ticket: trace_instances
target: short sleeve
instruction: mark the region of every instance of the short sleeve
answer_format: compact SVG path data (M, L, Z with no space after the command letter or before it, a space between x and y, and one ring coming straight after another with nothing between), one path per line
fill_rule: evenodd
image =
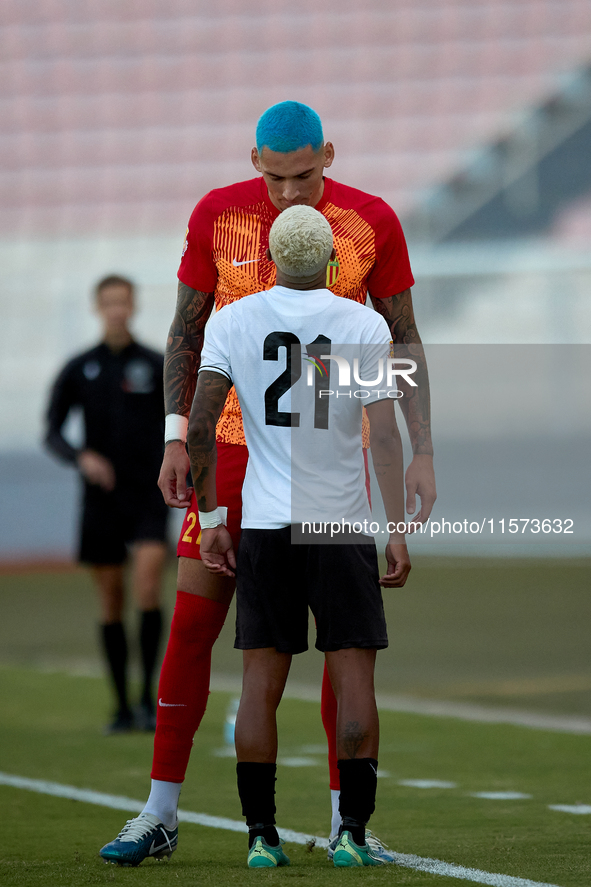
M218 273L213 257L212 243L213 239L213 225L214 221L210 193L197 204L190 218L183 247L180 266L178 272L178 279L184 284L195 290L208 293L214 291L217 283Z
M414 285L414 279L412 274L406 241L399 219L391 208L384 201L379 200L379 217L375 219L374 228L376 235L376 261L367 281L369 294L376 298L386 298L404 291Z
M206 326L204 343L201 355L201 362L199 372L206 370L220 373L224 375L233 383L233 379L229 341L229 328L231 320L231 311L227 310L232 306L227 306L214 315Z

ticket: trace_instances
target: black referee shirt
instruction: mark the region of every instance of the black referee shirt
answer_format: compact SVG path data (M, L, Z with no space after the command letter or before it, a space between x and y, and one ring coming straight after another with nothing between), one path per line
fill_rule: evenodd
M79 406L83 413L85 436L84 448L92 449L108 458L114 466L118 485L133 485L154 484L158 476L163 452L164 413L163 376L163 355L133 341L121 351L115 353L104 343L70 360L59 375L53 387L47 417L48 430L45 441L50 450L62 460L75 464L78 451L73 448L63 436L62 429L70 410Z

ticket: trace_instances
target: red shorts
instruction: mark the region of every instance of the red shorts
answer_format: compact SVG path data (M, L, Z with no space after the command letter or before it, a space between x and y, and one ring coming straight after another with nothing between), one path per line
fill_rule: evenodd
M217 461L216 484L218 505L228 507L227 527L232 539L234 549L237 550L240 538L242 510L242 488L248 460L247 446L217 442ZM184 519L177 548L177 556L197 559L201 559L200 552L201 529L199 523L198 510L194 491ZM367 494L371 507L370 484L367 452L364 448L364 456Z
M217 463L216 480L217 500L220 507L226 506L228 510L226 525L231 536L234 549L237 550L240 537L242 510L242 489L248 458L247 446L217 442ZM184 519L177 548L177 556L200 559L200 547L201 529L199 523L198 510L194 491Z

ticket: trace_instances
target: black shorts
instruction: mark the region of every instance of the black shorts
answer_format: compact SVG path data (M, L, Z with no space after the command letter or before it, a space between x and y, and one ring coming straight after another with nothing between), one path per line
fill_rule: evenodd
M375 543L342 545L291 544L291 527L278 529L243 529L238 551L237 570L237 619L235 648L254 649L273 647L279 652L294 654L308 650L308 606L316 618L317 637L315 646L319 651L328 652L348 648L384 649L388 644Z
M169 510L157 486L137 487L119 487L109 494L96 485L85 484L79 548L79 561L94 565L120 565L127 559L127 546L135 542L146 541L165 541Z

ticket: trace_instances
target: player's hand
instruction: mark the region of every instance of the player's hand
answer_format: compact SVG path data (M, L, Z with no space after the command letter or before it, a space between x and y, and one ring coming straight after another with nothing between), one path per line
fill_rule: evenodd
M168 506L178 508L187 508L190 504L192 488L186 486L186 480L190 467L189 458L184 444L180 441L172 441L166 445L158 483L165 502Z
M407 495L406 502L407 514L412 515L416 509L416 496L420 496L421 506L419 513L414 517L410 518L410 521L424 524L429 517L437 497L432 455L419 455L414 456L406 471L405 482Z
M388 566L386 574L380 578L379 583L382 587L387 588L403 587L406 581L411 568L411 564L406 544L390 542L386 547L385 552Z
M236 568L236 559L230 534L224 525L219 525L218 527L201 530L200 551L202 562L211 574L234 577Z
M116 484L116 479L114 467L111 462L107 458L93 450L88 449L79 453L77 460L78 466L82 474L89 483L95 485L100 486L104 491L109 492L114 491Z

